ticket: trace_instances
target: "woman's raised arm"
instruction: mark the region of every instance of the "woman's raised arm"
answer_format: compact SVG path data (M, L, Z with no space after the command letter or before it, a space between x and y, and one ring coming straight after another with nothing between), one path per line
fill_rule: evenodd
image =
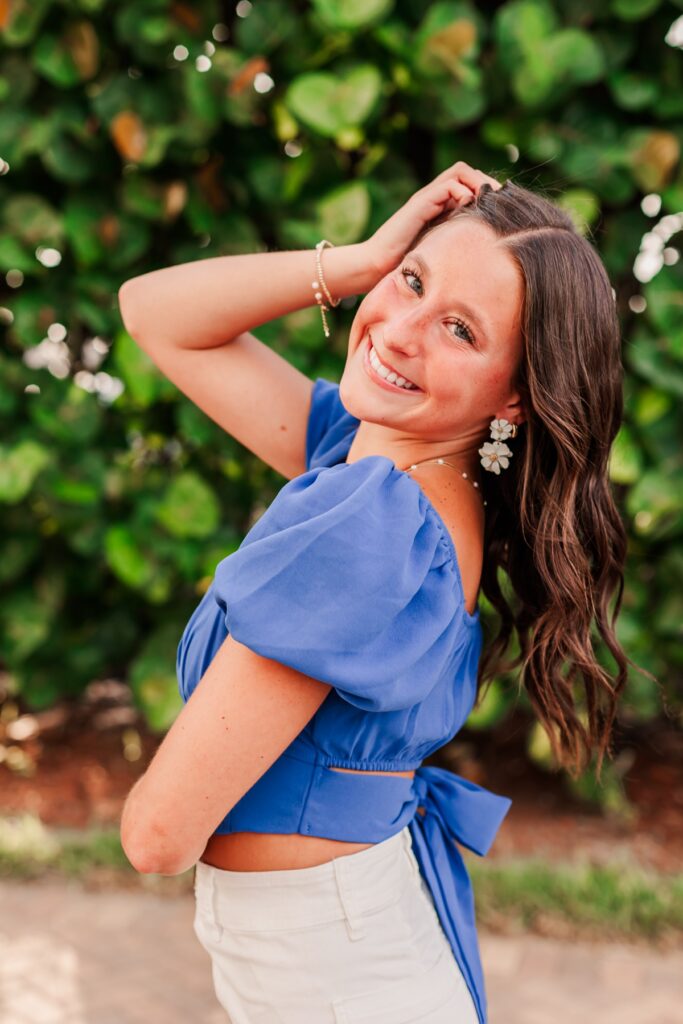
M279 317L315 303L312 283L316 276L315 251L311 248L306 250L282 251L212 257L152 271L125 281L118 293L121 313L127 330L143 348L160 345L203 350L221 346L238 335ZM367 242L324 249L322 258L325 281L334 298L365 293L383 276L375 269Z
M288 480L305 472L305 442L313 381L251 333L249 329L316 302L312 282L317 274L314 248L305 251L275 252L213 257L149 272L124 282L118 294L122 319L130 335L174 384L223 429ZM334 299L368 291L380 277L362 243L324 249L322 259L325 282Z

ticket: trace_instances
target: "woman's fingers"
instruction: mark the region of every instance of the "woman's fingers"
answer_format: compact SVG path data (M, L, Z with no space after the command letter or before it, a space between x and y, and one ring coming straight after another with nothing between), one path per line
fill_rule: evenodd
M455 180L448 180L443 183L453 200L455 205L464 205L471 201L475 198L475 193L472 188Z
M372 264L382 276L397 265L424 226L447 212L464 207L471 203L484 184L497 190L503 186L493 178L459 160L412 195L400 209L375 231L366 244Z
M423 221L425 223L447 212L466 205L474 200L475 196L471 189L455 180L435 180L413 195L412 201Z
M483 184L489 184L493 190L497 190L501 188L501 184L497 180L481 171L472 167L463 161L458 161L445 170L434 179L435 183L452 179L466 186L476 195Z

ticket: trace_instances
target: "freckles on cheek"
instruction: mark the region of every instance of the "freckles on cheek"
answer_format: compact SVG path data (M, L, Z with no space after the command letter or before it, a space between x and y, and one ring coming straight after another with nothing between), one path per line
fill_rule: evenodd
M507 379L505 374L501 371L493 371L483 376L480 382L482 389L486 388L491 395L498 395L501 391L507 387Z

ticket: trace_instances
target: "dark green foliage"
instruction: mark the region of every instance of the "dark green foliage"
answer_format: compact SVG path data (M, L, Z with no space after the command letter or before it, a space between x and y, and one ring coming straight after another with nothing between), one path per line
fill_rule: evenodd
M601 251L618 298L627 371L625 422L614 449L611 476L632 539L619 637L629 656L660 678L676 715L683 711L683 503L682 499L683 263L679 257L683 202L683 64L679 47L664 41L683 4L658 0L516 0L502 4L376 0L255 1L249 13L212 2L23 1L12 4L0 50L0 155L10 166L0 181L3 351L0 355L0 508L3 536L0 654L13 686L31 708L45 707L61 694L76 694L96 675L124 673L155 728L166 729L180 708L174 677L175 643L219 560L236 547L261 503L270 501L284 481L217 428L165 379L121 327L116 293L123 280L161 266L222 254L312 246L322 236L342 245L366 238L415 191L456 159L544 192L568 209ZM316 306L257 329L257 334L311 376L341 374L353 302L335 310L333 339L325 341ZM660 713L656 685L634 672L621 712L628 723ZM514 680L503 680L469 724L489 727L504 717L517 698ZM529 753L543 761L548 752L530 728ZM652 192L661 196L661 209L648 212L640 204Z

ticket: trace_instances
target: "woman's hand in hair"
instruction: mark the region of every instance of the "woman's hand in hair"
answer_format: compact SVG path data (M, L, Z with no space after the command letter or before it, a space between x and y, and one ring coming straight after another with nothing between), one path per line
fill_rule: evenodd
M408 201L379 228L363 245L381 277L395 268L409 250L420 231L431 221L443 214L466 205L473 200L482 186L486 185L495 190L502 187L499 181L459 160L438 175L428 184L414 193Z

